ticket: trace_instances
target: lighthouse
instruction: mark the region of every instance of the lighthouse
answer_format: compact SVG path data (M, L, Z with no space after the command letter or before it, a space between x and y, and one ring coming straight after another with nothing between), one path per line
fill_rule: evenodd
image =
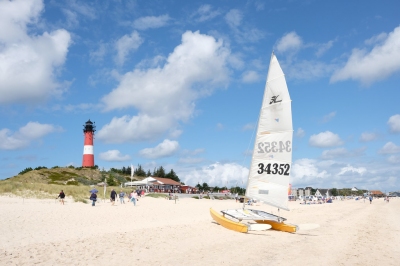
M83 129L84 135L84 145L83 156L82 167L94 167L94 151L93 146L94 132L96 131L96 127L93 122L90 121L90 118L85 124Z

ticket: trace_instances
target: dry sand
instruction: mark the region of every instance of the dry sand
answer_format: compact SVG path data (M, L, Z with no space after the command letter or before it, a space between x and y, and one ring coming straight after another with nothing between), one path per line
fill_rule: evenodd
M162 199L142 198L135 207L130 203L123 205L111 206L108 202L100 203L94 208L90 204L72 203L69 199L64 206L53 200L43 200L0 197L0 265L57 265L108 265L112 263L118 265L295 265L399 265L400 253L400 199L392 199L388 204L382 199L374 200L373 203L352 200L336 201L332 204L310 205L301 205L297 202L290 202L291 211L280 212L291 223L297 224L318 223L320 228L293 234L269 230L244 234L228 230L213 222L209 214L209 207L219 210L242 206L233 200L181 199L176 202ZM266 205L254 207L268 211L278 212L273 208Z

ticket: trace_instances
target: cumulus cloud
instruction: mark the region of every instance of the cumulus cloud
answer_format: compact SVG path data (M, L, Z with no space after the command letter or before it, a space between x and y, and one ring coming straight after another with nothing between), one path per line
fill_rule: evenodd
M398 114L397 114L390 117L387 123L389 126L390 132L395 133L400 133L400 115Z
M400 146L398 146L392 142L387 142L378 152L378 153L383 154L389 154L400 153Z
M148 148L144 149L139 152L140 155L146 158L154 159L159 158L172 156L174 154L179 150L179 144L177 141L173 141L166 139L164 141L153 148Z
M204 4L206 5L201 5L198 9L192 16L193 17L199 22L202 22L210 20L214 18L219 15L220 15L220 12L216 10L213 10L212 6L208 4Z
M119 65L123 65L126 58L129 54L131 52L138 49L141 44L143 43L143 39L142 39L137 31L133 31L130 35L125 35L116 41L115 47L117 51L117 55L115 59L116 63Z
M331 82L337 82L352 79L360 82L364 85L369 85L377 81L382 80L400 71L400 25L387 35L381 34L371 42L377 42L371 50L367 50L366 48L360 49L354 48L348 60L342 68L335 71L331 78Z
M170 19L169 15L165 14L166 15L156 16L149 16L143 17L136 19L133 23L133 27L139 30L146 30L152 28L159 28L164 26L167 25L171 18Z
M45 32L41 35L30 35L28 31L28 26L34 27L38 21L43 10L43 2L39 0L34 0L30 1L0 1L0 44L0 103L25 103L34 104L42 102L50 97L58 96L62 94L65 88L56 79L56 75L58 68L64 64L71 40L70 34L66 30L60 29L50 32Z
M303 42L300 36L298 36L296 32L291 32L286 34L280 39L279 39L276 45L276 50L279 52L283 53L287 51L295 51L301 48L303 44Z
M396 155L392 155L388 157L388 162L389 162L393 164L398 164L396 165L400 164L400 156Z
M322 133L312 135L309 140L309 143L311 146L323 148L326 147L330 147L343 145L343 142L338 135L328 131L325 132L320 132Z
M243 187L247 184L247 179L249 171L248 169L240 165L233 163L227 163L223 164L219 163L215 163L189 172L183 172L180 174L180 178L185 184L189 184L206 183L211 186L217 186L221 187L225 186L229 187L237 185Z
M128 155L124 155L118 150L110 150L99 154L99 159L103 160L104 161L116 162L127 161L131 159L132 158Z
M175 48L165 61L165 64L145 69L135 69L119 77L120 83L112 92L102 98L102 102L106 105L104 111L110 111L115 109L132 108L138 109L138 115L132 116L114 117L110 123L106 125L98 132L97 137L102 140L109 143L121 143L127 141L135 141L147 139L154 139L167 131L175 129L179 123L188 121L193 115L195 108L195 100L210 95L214 89L229 83L229 70L227 66L227 59L230 55L230 51L221 40L216 40L212 37L195 32L187 31L182 36L182 43Z
M362 174L366 173L367 169L363 167L358 167L358 168L347 165L347 166L342 168L338 174L339 175L345 175L349 173L353 174L354 173L361 175L364 175Z
M291 176L294 182L303 183L308 181L306 180L312 180L316 178L325 178L330 176L328 172L324 170L319 170L317 165L317 161L313 159L309 159L305 158L304 159L300 159L295 161L292 165Z
M48 124L41 124L37 122L29 122L24 126L20 128L17 132L13 132L6 128L0 130L0 149L7 150L14 150L24 148L30 145L31 142L39 139L50 133L63 131L61 127Z

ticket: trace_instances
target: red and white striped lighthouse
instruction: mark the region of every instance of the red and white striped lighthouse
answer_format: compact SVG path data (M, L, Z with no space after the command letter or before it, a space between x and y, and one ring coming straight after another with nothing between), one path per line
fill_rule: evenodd
M82 167L94 167L94 151L93 146L94 132L96 131L96 127L93 122L90 121L90 118L85 124L83 129L84 135L84 145L83 156Z

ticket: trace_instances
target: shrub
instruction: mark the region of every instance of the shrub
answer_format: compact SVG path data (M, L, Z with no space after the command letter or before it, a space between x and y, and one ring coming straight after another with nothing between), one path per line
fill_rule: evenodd
M27 167L29 168L26 168L17 175L21 175L24 174L33 170L31 167Z

